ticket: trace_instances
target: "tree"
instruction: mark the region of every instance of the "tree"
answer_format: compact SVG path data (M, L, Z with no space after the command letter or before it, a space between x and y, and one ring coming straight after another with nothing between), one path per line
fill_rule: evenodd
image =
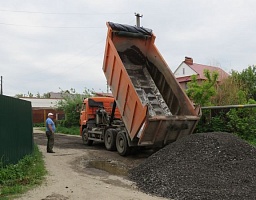
M49 92L48 93L44 93L42 96L42 98L50 98L51 96Z
M41 98L39 91L38 93L37 91L36 98Z
M245 68L241 73L235 72L237 71L232 71L232 74L235 78L243 83L242 87L244 92L245 90L247 93L247 100L252 99L256 100L256 67L255 65L251 65L253 66L249 66L246 70Z
M23 94L15 94L15 96L13 97L18 98L22 98L26 96Z
M204 70L204 74L207 79L202 82L199 83L197 79L196 75L192 75L191 80L192 81L188 83L188 88L186 91L186 92L189 97L196 105L205 106L212 104L210 102L211 97L215 95L216 91L215 87L217 82L218 77L219 75L217 71L210 72L209 70Z
M84 98L90 97L92 95L90 91L91 90L85 89L86 90L82 93L84 94L79 94L75 91L76 90L72 88L69 90L61 90L61 95L62 93L63 100L59 101L57 107L58 105L58 109L60 109L64 111L65 113L65 119L62 123L63 126L68 127L74 126L78 126L79 124L80 113L77 107L82 104Z
M32 98L33 96L33 94L32 93L28 91L28 97Z
M232 75L222 81L220 85L217 86L216 95L212 98L211 99L211 103L216 106L227 105L245 104L247 101L247 91L243 90L243 85L242 81L236 78L236 74L235 76L231 74Z

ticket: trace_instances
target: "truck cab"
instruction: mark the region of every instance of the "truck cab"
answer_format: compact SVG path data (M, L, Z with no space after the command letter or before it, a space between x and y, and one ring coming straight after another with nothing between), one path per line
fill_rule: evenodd
M118 123L118 124L122 123L121 118L120 112L119 112L118 108L116 108L115 102L113 97L92 97L84 99L80 115L80 134L82 137L83 143L88 145L92 145L93 141L100 141L104 142L104 134L106 130L106 129L110 128L116 124Z

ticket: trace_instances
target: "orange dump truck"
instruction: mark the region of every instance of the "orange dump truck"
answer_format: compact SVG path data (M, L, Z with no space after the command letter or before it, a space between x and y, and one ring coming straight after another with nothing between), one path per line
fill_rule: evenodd
M92 145L94 141L101 142L105 142L106 150L114 150L116 141L115 142L116 131L123 123L118 109L115 109L115 102L113 97L109 96L98 96L96 97L92 97L84 99L80 115L80 134L85 145Z
M130 148L141 146L157 146L161 147L182 137L191 134L199 120L201 111L200 108L195 108L190 100L180 86L167 64L154 44L155 36L150 29L139 27L107 22L108 31L105 50L103 69L105 75L120 113L122 121L124 125L117 128L115 137L117 150L120 155L125 155L129 152Z
M84 144L92 145L94 141L100 142L104 142L107 150L117 150L120 155L128 155L131 149L140 149L137 147L161 147L182 137L191 134L199 120L201 111L200 108L195 108L192 103L182 89L154 44L155 36L151 30L145 28L125 25L107 22L108 30L103 67L104 74L111 89L113 97L109 96L101 97L91 97L84 100L80 118L80 131Z

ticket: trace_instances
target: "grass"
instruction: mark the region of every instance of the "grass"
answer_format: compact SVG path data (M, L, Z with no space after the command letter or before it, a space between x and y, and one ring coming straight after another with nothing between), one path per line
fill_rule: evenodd
M76 126L70 127L69 128L58 125L56 129L56 133L60 133L72 135L80 135L80 127ZM45 127L40 127L39 129L43 131L45 131Z
M33 127L45 127L45 123L35 123L34 122Z
M68 128L60 126L57 126L56 133L60 133L72 135L79 135L80 133L80 128L77 126L70 127Z
M25 192L29 189L37 185L41 184L43 179L47 172L45 168L45 167L42 155L37 146L35 145L34 151L31 155L27 155L16 164L11 164L4 167L1 164L0 168L0 199L2 200L14 198L16 196Z
M256 138L249 140L247 141L252 145L256 147Z

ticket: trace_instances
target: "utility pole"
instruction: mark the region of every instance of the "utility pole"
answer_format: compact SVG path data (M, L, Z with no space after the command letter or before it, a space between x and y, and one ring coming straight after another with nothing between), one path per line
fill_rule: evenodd
M144 16L139 14L140 13L135 13L136 19L136 26L139 27L140 27L140 18L142 18Z
M107 82L107 93L109 93L109 86Z
M2 84L3 77L1 75L1 95L3 95L3 82Z

